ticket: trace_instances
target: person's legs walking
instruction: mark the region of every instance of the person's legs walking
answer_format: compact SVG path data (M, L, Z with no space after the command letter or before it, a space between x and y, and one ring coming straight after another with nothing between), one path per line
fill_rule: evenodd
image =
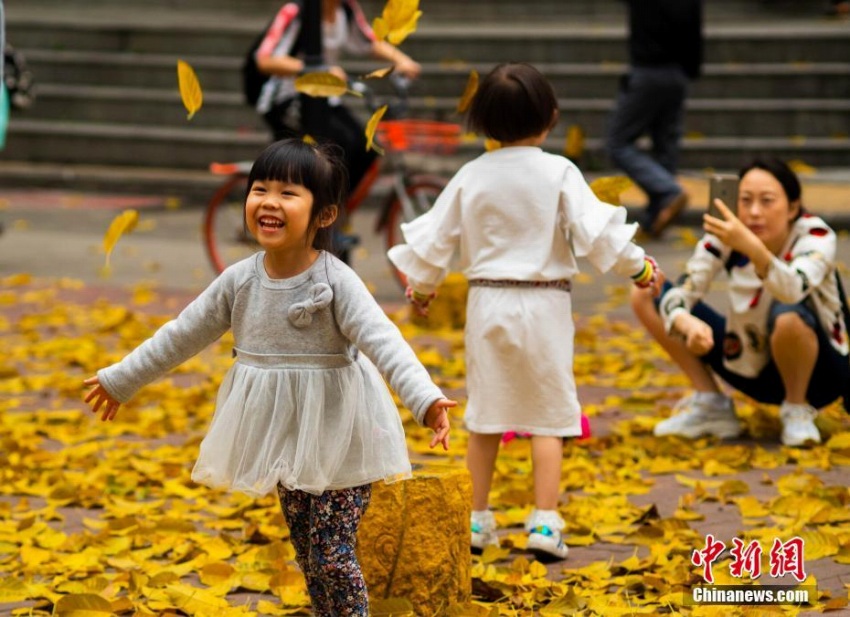
M526 522L526 528L529 533L527 548L543 561L564 559L568 553L568 549L562 540L561 533L565 525L557 511L557 507L560 495L561 468L563 452L563 441L562 437L534 435L532 439L532 459L534 482L535 508Z
M473 497L471 521L472 534L471 541L473 550L478 551L482 550L489 545L499 545L493 513L489 511L489 496L495 464L498 453L501 438L501 434L486 434L470 432L468 441L467 466L471 476L473 492Z
M368 596L365 581L356 554L357 532L360 522L368 507L371 496L371 484L347 489L329 490L313 498L311 517L312 528L310 533L311 547L310 559L313 572L322 579L326 595L327 613L315 613L324 617L366 617L369 613Z
M654 225L661 212L672 205L676 205L676 215L685 204L673 204L683 193L674 176L665 166L671 158L667 154L664 164L656 160L651 154L640 149L635 143L639 137L664 121L663 110L671 108L676 96L675 89L670 87L671 78L677 83L682 70L670 68L639 68L634 68L622 81L614 112L610 121L607 138L607 150L614 164L625 172L648 196L648 203L642 227L656 234L664 230ZM666 216L670 221L674 217Z
M310 538L311 526L312 495L301 491L288 490L278 485L278 495L284 517L290 530L290 538L296 553L296 559L305 578L313 609L316 615L331 615L324 586L321 580L314 574L311 561L311 542Z

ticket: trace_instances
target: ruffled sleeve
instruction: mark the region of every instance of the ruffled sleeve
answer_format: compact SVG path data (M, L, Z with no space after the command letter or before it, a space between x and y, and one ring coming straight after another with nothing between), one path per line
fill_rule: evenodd
M584 179L580 171L571 164L566 170L560 196L560 226L570 241L576 256L587 258L601 273L612 269L619 274L626 276L634 275L642 269L645 252L632 241L637 230L637 224L626 224L626 208L603 203L595 195Z
M428 293L435 291L448 273L451 260L459 244L461 232L461 179L462 173L458 173L441 193L431 209L411 222L402 224L401 228L406 244L393 247L388 252L389 259L398 269L406 275L412 287L418 291Z

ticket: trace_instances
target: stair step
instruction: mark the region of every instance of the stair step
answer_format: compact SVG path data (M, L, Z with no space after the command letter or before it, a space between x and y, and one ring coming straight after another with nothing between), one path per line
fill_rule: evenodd
M790 92L796 97L850 98L850 62L798 63L749 62L745 63L708 63L704 65L702 77L691 86L694 97L717 98L747 96L751 98L784 97ZM154 88L176 88L176 56L165 54L140 54L121 52L31 49L21 49L39 84L102 85ZM547 63L537 63L538 68L550 79L556 91L563 94L574 92L591 97L607 97L615 94L619 77L627 68L624 63ZM452 96L462 94L470 70L475 69L480 73L486 72L493 64L456 62L452 63L424 63L422 75L413 88L420 93L436 96ZM204 91L220 91L241 92L241 57L185 55L181 58L191 64L197 73ZM345 64L351 75L363 75L383 65L372 61L354 60Z
M189 127L185 128L27 120L15 120L10 123L7 147L0 159L10 160L13 152L16 160L86 164L142 165L203 170L213 161L240 160L253 160L269 140L264 133L227 131ZM735 168L756 154L771 154L788 159L801 159L814 166L840 166L850 159L850 140L846 137L692 137L683 140L681 167L686 168L723 167ZM585 140L586 152L581 164L589 169L604 169L608 164L602 139L592 137ZM428 156L437 164L446 164L451 168L481 152L481 142L462 142L456 156ZM564 140L559 136L551 136L544 145L547 150L561 153Z
M189 123L177 90L82 86L70 86L62 84L40 84L38 103L25 114L28 120L61 118L66 121L169 126L263 132L267 131L264 122L252 109L245 105L239 93L205 91L203 107ZM850 101L821 99L703 99L692 97L687 102L686 131L710 136L719 135L779 136L804 135L811 137L850 135ZM615 101L610 98L570 98L559 101L562 120L552 134L559 134L567 124L577 124L590 136L603 136ZM410 116L457 122L463 121L456 113L457 97L415 97L410 99ZM350 99L349 106L365 121L370 114L358 100Z
M223 20L220 15L204 15L203 19L193 20L184 15L158 21L150 17L129 23L126 15L119 21L101 16L99 20L87 21L36 14L14 19L10 13L8 27L10 39L20 48L71 49L145 53L184 54L242 57L259 30L265 25L265 21L239 20ZM625 26L548 24L518 24L504 25L482 24L425 24L404 43L404 50L421 62L459 61L474 62L503 58L533 62L545 62L555 58L568 59L572 62L624 62L626 57ZM768 58L773 62L844 62L850 55L850 38L844 25L801 20L795 24L717 25L706 28L706 60L715 63L738 62Z

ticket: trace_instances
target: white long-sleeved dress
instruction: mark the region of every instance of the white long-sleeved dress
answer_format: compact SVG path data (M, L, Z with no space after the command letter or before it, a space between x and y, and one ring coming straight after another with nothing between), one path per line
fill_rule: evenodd
M391 248L389 257L419 292L433 291L445 277L454 256L459 252L459 267L469 280L544 282L570 280L578 271L575 257L586 257L600 272L612 269L625 276L635 275L643 267L644 251L632 242L637 225L625 223L626 209L599 202L577 167L566 158L546 153L537 147L510 147L486 153L465 165L449 183L429 212L401 227L407 244ZM555 436L580 435L580 410L573 372L574 327L570 293L556 288L471 286L467 305L466 348L468 401L464 419L469 430L487 434L516 431Z

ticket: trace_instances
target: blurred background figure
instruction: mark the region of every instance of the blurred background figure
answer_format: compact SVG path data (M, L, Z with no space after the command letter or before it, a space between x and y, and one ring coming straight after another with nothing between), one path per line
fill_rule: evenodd
M699 78L703 55L702 0L624 0L629 7L629 70L621 79L616 106L608 128L607 149L614 164L625 172L648 195L648 203L639 223L644 231L652 236L659 236L687 205L688 196L676 180L679 148L683 132L684 108L689 81ZM638 149L635 141L647 134L652 142L651 152Z

